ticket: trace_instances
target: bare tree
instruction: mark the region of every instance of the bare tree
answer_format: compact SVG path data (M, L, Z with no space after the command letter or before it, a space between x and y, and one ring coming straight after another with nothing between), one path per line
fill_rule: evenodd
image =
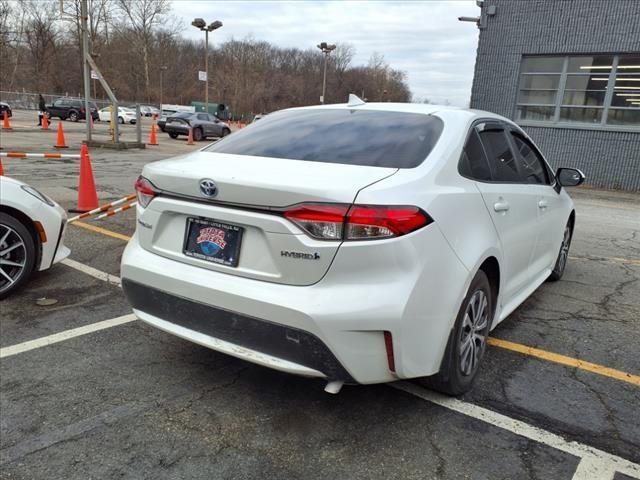
M151 96L150 73L150 53L152 48L154 37L154 31L163 23L166 15L171 11L171 5L169 0L117 0L117 5L130 29L134 39L136 47L141 51L144 74L144 93L148 102Z

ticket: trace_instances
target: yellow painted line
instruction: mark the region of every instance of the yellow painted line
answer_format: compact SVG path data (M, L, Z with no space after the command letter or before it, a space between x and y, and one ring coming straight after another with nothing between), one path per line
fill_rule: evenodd
M487 341L489 345L517 352L522 354L539 358L551 362L579 369L618 380L630 383L640 387L640 376L596 364L578 359L538 349L524 345L500 339L490 337Z
M607 262L618 263L636 265L640 265L640 259L629 258L619 257L603 257L581 256L570 256L569 258L572 260L580 260L605 261Z
M93 225L77 221L70 224L79 227L98 233L114 238L122 240L128 242L132 237L122 234L100 227Z

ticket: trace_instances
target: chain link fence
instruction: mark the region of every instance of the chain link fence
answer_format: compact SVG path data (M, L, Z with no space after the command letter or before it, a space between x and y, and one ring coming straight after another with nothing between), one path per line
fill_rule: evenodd
M39 109L39 93L8 91L0 91L0 101L7 103L11 106L12 109L35 110ZM64 95L58 94L42 94L46 104L51 105L55 99L62 98L78 98L83 99L82 94L72 95L65 93ZM107 100L90 99L91 101L97 103L98 110L111 104L111 102ZM131 106L135 109L135 103L125 102L119 102L119 106Z

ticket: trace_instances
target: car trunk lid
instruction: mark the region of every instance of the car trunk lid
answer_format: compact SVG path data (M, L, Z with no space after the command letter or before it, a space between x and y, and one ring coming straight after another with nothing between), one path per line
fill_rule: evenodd
M324 241L313 239L281 214L286 207L305 202L352 203L359 190L394 174L398 169L278 159L206 152L198 152L187 156L148 164L142 174L161 192L145 209L140 211L138 235L142 247L180 262L223 273L290 285L308 285L319 281L327 271L340 245L341 241ZM216 263L189 250L195 248L198 254L205 254L193 241L194 237L202 238L206 235L191 235L192 243L188 248L190 218L200 222L211 222L203 227L224 230L225 243L232 236L226 226L240 229L239 248L235 265ZM212 198L203 195L200 184L204 180L214 181L218 193Z

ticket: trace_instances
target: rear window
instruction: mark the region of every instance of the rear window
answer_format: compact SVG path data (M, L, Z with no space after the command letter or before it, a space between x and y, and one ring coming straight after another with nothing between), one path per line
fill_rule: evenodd
M413 168L422 163L434 147L443 129L443 123L439 118L423 114L380 111L340 109L308 109L276 112L263 117L260 121L206 148L210 152L345 164L399 168Z

